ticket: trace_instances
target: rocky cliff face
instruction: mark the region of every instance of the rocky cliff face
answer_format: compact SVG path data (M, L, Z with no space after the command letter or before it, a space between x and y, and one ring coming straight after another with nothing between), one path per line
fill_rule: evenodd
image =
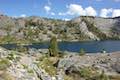
M105 18L95 17L91 17L85 16L87 17L83 16L85 17L79 17L72 20L72 21L80 24L84 23L87 25L82 25L79 27L83 26L81 27L83 28L87 27L88 28L83 31L83 32L93 34L90 36L94 36L92 37L88 36L90 37L90 40L92 38L93 39L97 38L95 39L99 38L97 39L103 39L103 40L108 38L109 39L114 39L118 38L119 40L120 35L119 31L120 33L120 17L112 18ZM86 31L87 30L89 31Z
M74 41L93 40L98 40L115 39L120 39L120 17L112 18L102 18L98 17L84 16L78 17L73 19L69 21L65 21L52 19L37 17L35 16L23 18L14 18L3 15L0 15L0 42L4 43L7 42L33 42L48 41L52 36L56 36L58 40Z

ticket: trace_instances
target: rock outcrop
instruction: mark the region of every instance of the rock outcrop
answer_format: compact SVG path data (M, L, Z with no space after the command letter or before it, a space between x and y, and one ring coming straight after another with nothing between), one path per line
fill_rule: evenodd
M0 59L0 80L37 80L41 79L39 80L84 80L88 79L90 80L94 80L98 79L102 72L104 71L104 74L108 76L116 76L114 77L119 79L118 80L120 79L119 77L120 75L120 68L119 70L120 64L120 52L108 53L88 54L80 56L76 54L66 54L62 56L64 57L51 57L46 55L46 50L42 49L37 51L38 50L31 49L29 52L28 54L15 51L7 50L3 48L0 48L0 55L4 53ZM36 54L34 53L33 52L33 51L38 52ZM101 78L101 76L99 80L103 80ZM30 52L31 50L32 50L32 52ZM110 80L112 80L111 78ZM4 73L5 72L7 73ZM9 79L6 79L7 78Z

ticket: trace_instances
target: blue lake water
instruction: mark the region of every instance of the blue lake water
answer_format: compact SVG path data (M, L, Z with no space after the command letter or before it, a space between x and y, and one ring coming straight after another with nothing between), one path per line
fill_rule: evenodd
M108 52L120 51L120 41L87 41L85 42L59 42L58 45L60 50L63 51L64 51L79 52L82 47L86 52L91 53L101 52L103 49L107 51ZM49 42L46 42L42 43L32 43L34 44L23 46L25 47L32 48L41 49L45 49L49 47ZM4 45L0 45L8 49L11 49L17 47L15 44L2 44Z

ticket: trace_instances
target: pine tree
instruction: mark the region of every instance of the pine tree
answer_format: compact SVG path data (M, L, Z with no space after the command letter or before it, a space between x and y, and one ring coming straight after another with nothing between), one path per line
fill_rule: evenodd
M56 37L52 37L50 41L49 51L49 55L52 56L57 56L58 54L58 45Z
M79 56L80 54L80 56L85 55L85 51L82 47L80 50Z

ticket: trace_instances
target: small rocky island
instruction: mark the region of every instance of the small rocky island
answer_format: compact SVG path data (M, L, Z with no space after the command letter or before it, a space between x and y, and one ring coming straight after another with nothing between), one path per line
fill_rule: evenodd
M35 49L31 48L27 49L25 47L21 47L14 50L8 50L4 48L0 47L0 80L120 80L120 52L106 53L103 50L103 53L88 53L90 54L85 53L85 51L81 49L79 53L69 52L63 52L58 50L57 45L57 41L55 37L53 37L50 42L50 45L48 49Z

